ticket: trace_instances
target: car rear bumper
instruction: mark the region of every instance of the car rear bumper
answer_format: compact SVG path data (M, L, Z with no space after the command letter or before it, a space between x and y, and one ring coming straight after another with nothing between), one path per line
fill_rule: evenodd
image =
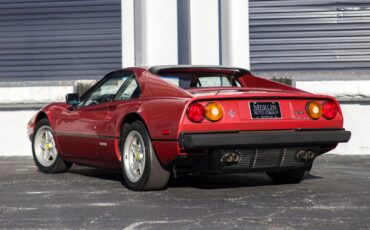
M334 130L299 130L277 131L255 131L237 132L215 133L183 133L180 135L179 142L180 147L185 150L192 150L213 148L211 149L220 148L229 148L239 147L246 148L264 146L264 147L273 146L288 146L295 145L293 146L304 145L334 145L343 142L348 142L351 136L351 132L343 129L336 129Z

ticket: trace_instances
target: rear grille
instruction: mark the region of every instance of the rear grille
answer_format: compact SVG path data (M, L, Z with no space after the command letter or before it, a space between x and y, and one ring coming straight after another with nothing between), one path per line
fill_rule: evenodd
M278 167L279 163L279 159L281 154L281 149L256 149L255 154L255 158L252 167L255 168L265 168Z
M238 162L237 166L243 168L248 168L250 167L253 154L253 150L241 150L240 153L241 158L239 164Z
M285 149L285 153L283 155L280 165L282 167L288 167L299 166L303 166L304 164L304 162L301 162L297 160L296 156L298 149Z
M268 168L289 167L304 167L305 163L297 160L296 155L299 150L305 149L309 149L317 153L317 148L297 147L291 147L289 148L274 148L252 149L242 149L238 150L240 156L240 160L237 164L225 165L223 169L245 169L249 168L260 169Z

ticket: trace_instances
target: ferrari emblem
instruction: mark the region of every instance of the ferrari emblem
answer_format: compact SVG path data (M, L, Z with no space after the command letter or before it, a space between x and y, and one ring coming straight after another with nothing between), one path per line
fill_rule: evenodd
M235 114L235 113L231 108L228 112L228 115L232 118L234 118Z

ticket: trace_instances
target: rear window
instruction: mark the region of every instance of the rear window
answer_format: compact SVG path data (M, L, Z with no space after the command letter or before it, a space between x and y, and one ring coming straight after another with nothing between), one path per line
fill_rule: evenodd
M194 88L215 87L242 87L238 80L236 76L217 73L197 73L191 72L193 73L163 74L160 75L161 78L177 86L184 89Z

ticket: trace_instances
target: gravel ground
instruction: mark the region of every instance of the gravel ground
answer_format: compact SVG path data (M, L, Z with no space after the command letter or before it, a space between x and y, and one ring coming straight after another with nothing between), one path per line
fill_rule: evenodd
M27 157L0 157L0 228L45 228L136 229L257 229L370 229L370 156L349 156L325 155L318 159L311 172L301 184L289 185L274 185L265 174L184 177L171 181L167 190L154 192L133 192L122 186L120 172L77 166L73 166L69 173L49 175L38 172L31 158Z

